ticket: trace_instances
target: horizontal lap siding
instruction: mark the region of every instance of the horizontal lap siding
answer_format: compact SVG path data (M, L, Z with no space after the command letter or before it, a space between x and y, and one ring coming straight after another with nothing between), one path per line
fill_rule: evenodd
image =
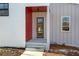
M65 43L66 45L77 46L79 47L79 42L78 44L79 40L79 35L78 37L79 33L79 25L78 27L79 23L78 24L79 20L79 15L78 17L79 13L79 10L78 12L79 8L79 5L73 4L50 4L50 18L51 22L50 27L51 25L50 30L51 28L51 34L50 32L51 36L51 42L50 40L51 44L56 43L61 44ZM70 16L71 17L70 24L70 31L68 32L62 32L61 29L61 16Z

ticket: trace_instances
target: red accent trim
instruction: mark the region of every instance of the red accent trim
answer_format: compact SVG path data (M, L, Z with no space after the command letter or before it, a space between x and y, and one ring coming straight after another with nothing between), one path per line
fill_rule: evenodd
M47 6L36 6L34 7L30 7L32 8L32 12L47 12Z
M32 38L32 13L31 8L27 7L26 8L26 41L33 39Z

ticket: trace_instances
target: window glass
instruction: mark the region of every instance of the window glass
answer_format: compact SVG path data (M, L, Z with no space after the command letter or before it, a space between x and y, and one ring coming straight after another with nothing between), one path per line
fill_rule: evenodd
M62 30L65 31L69 31L69 25L70 17L68 16L63 16L62 19Z
M9 14L9 4L7 3L0 3L0 16L8 16Z
M37 38L44 38L44 17L37 17Z

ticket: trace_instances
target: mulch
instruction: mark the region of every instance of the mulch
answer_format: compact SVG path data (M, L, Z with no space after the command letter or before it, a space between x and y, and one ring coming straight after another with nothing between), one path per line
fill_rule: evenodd
M64 48L65 51L55 50L49 51L44 53L46 54L43 55L50 56L79 56L79 51L77 50L67 49L66 51ZM63 49L62 49L62 50L63 50Z
M79 48L68 46L63 45L59 45L55 44L57 45L52 45L50 46L50 50L48 51L44 51L44 56L79 56ZM7 49L5 46L4 48L0 48L0 56L21 56L21 53L22 55L25 50L24 48L11 48L7 47Z
M23 48L0 48L0 56L19 56L23 53L25 49Z
M62 54L66 56L79 56L79 48L77 47L70 46L62 45L54 44L50 46L50 50L47 52L51 53Z

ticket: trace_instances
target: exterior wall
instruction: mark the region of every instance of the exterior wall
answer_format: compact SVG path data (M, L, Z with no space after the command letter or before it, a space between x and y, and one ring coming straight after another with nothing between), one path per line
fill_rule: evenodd
M36 24L37 26L36 19L38 17L44 17L44 38L45 40L47 36L45 35L47 34L46 31L46 25L47 17L47 13L45 12L33 12L32 15L32 19L33 23L32 24L32 30L33 28L32 32L33 30L32 34L33 36L32 37L33 39L37 39L36 36L37 36L36 33L37 29L36 31Z
M50 32L49 30L47 33L51 32L50 33L50 37L48 37L48 34L47 34L48 40L47 38L48 44L50 39L51 44L55 43L55 42L59 44L63 44L64 43L68 45L75 46L79 47L79 32L78 34L79 29L78 24L79 26L79 15L78 17L79 13L79 5L77 4L50 4L50 13L50 17L49 17L51 21L50 20L50 26L48 29L48 27L47 28L48 31L49 29L50 28ZM4 46L15 47L25 47L25 7L28 6L48 6L48 4L33 4L35 3L31 4L24 4L18 3L20 4L12 3L14 4L10 3L9 6L9 16L0 16L0 47ZM70 32L61 32L61 16L71 16L71 21L70 25L71 24L70 28ZM49 24L48 23L49 20L47 19L47 26L48 26ZM47 16L48 17L49 15Z
M56 43L61 44L65 43L67 45L75 46L79 47L79 5L77 4L68 4L60 3L62 4L56 3L58 4L50 4L50 16L51 24L50 22L51 27L50 25L50 31L51 29L50 33L51 37L50 35L51 41L50 40L51 44ZM61 16L70 16L71 17L70 24L70 31L68 32L62 32L61 29Z
M4 46L13 47L25 47L25 35L24 37L25 31L25 4L21 4L11 3L9 5L9 16L0 16L0 47L6 47Z
M30 4L26 3L28 4L24 3L10 3L9 6L9 16L0 16L0 47L8 46L9 47L25 47L25 38L26 40L25 35L26 35L25 32L25 7L30 6L46 6L49 4L44 4L40 3L42 4L35 3L37 4L32 3Z

